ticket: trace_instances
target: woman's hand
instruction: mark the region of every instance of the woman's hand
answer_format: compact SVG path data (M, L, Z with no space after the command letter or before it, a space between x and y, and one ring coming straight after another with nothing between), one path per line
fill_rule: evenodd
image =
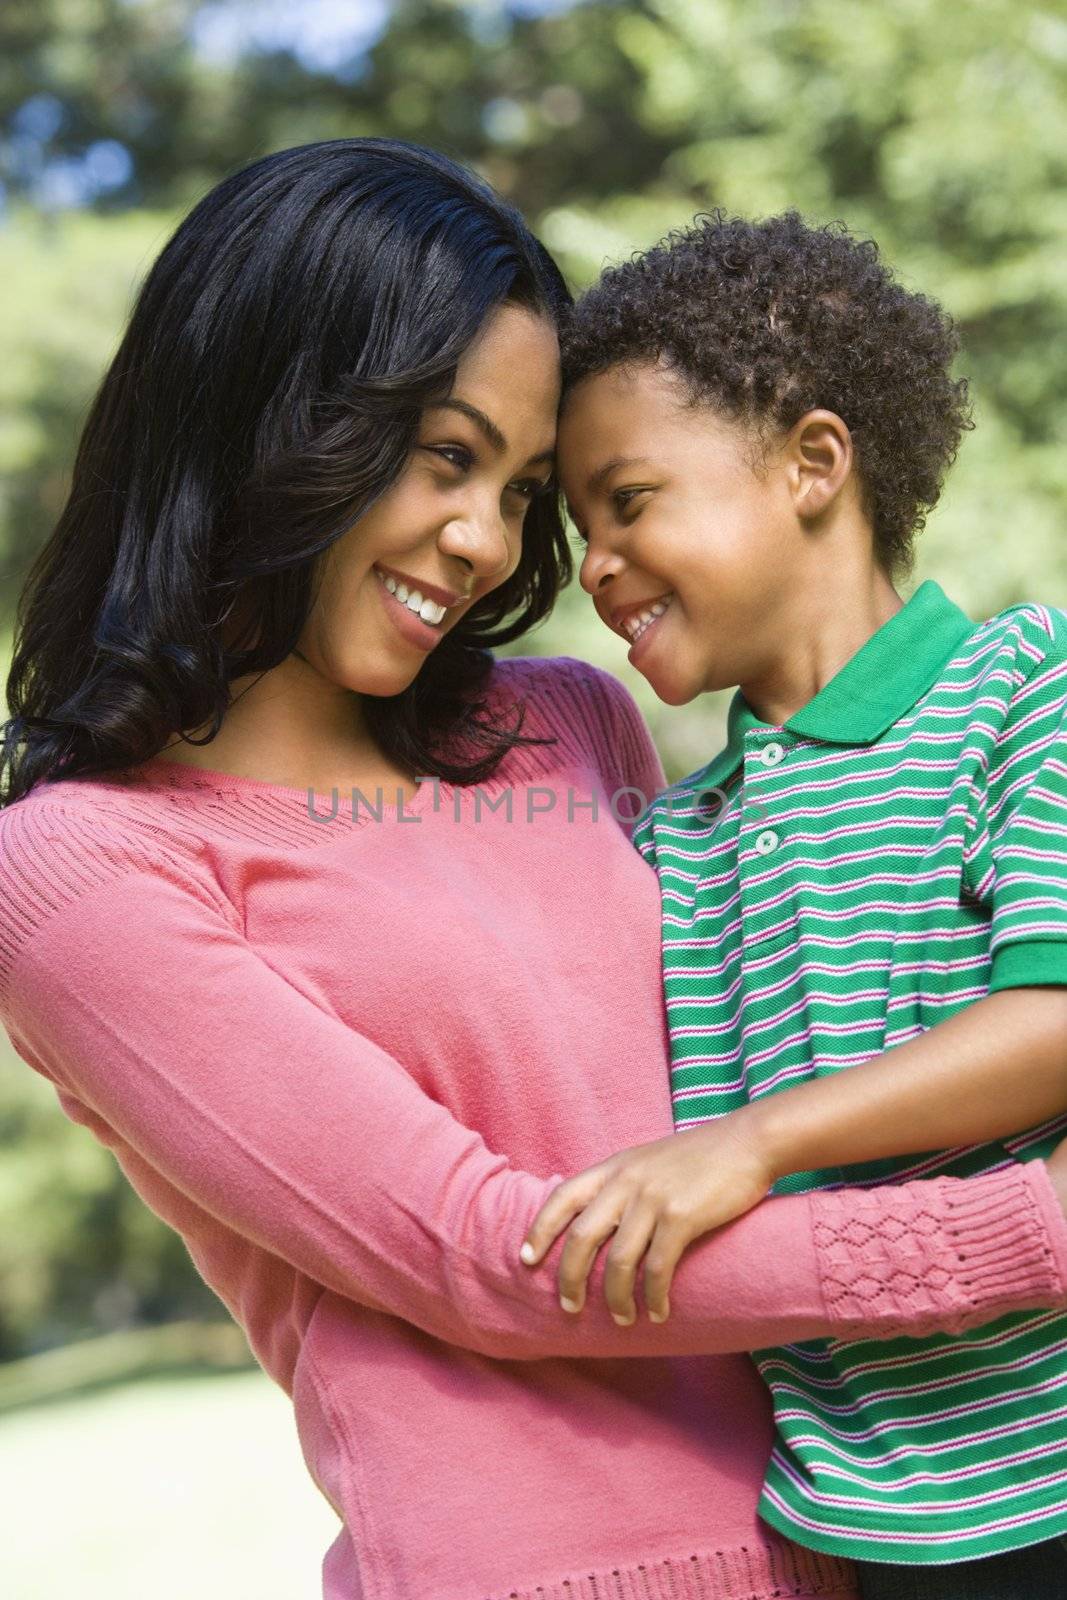
M535 1218L520 1255L528 1265L537 1264L559 1234L570 1226L557 1274L562 1309L577 1314L585 1303L587 1280L600 1246L612 1233L616 1234L605 1260L604 1296L616 1323L627 1326L636 1320L635 1275L644 1258L644 1299L652 1321L663 1322L669 1314L669 1290L675 1268L686 1246L698 1237L744 1214L765 1197L775 1178L746 1107L718 1120L622 1152L558 1185Z

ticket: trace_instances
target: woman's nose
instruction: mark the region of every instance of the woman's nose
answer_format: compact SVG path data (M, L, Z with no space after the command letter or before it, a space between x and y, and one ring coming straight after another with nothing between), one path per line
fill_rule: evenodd
M476 514L473 510L465 516L454 518L445 525L439 539L439 546L443 553L461 559L478 579L493 578L506 573L514 557L503 516L487 511Z

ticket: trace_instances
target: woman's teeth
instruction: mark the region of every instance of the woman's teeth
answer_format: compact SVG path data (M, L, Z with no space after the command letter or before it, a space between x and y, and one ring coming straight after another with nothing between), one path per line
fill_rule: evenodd
M623 626L634 643L646 629L667 609L673 596L671 595L652 604L639 613L635 613L626 619Z
M433 626L439 625L449 608L435 603L428 598L424 599L417 589L409 591L404 583L399 583L389 575L380 575L385 586L395 597L421 618L423 622Z

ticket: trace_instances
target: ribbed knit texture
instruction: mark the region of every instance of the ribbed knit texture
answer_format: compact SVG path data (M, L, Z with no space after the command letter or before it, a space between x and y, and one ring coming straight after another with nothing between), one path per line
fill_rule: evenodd
M907 1042L999 987L1067 983L1067 615L1041 606L1016 606L977 626L930 580L782 727L762 723L740 695L731 707L728 749L657 802L635 831L636 845L657 868L663 889L663 957L676 1127L689 1127L808 1079L828 1076ZM1067 1317L1030 1314L954 1338L876 1346L838 1341L760 1351L756 1359L775 1396L779 1434L762 1502L764 1517L820 1550L871 1560L947 1563L990 1555L1067 1533ZM1049 1154L1067 1130L1067 1115L988 1144L786 1177L776 1193L948 1174L961 1178ZM847 1215L846 1256L867 1244L880 1278L888 1249L897 1259L894 1292L906 1288L908 1267L899 1260L906 1235L922 1293L936 1292L933 1263L945 1245L924 1213L872 1233L861 1213ZM974 1280L1021 1265L1025 1244L1014 1228L986 1231L978 1184L955 1225ZM873 1279L847 1277L832 1304L870 1305ZM692 802L715 785L726 802L711 821Z
M925 1306L931 1330L959 1332L988 1320L974 1311L993 1293L1007 1299L1029 1282L1032 1274L1055 1270L1043 1233L1028 1168L1008 1168L965 1181L940 1180L888 1188L829 1191L818 1196L814 1231L826 1301L839 1321L843 1335L849 1322L865 1323L873 1305L884 1299L888 1311L884 1337L895 1333L913 1338L920 1333ZM968 1301L952 1320L950 1300L963 1287ZM899 1319L894 1329L890 1307L899 1308Z
M853 1197L865 1223L885 1228L884 1257L850 1240L837 1196L778 1198L688 1250L675 1277L670 1321L618 1329L605 1309L599 1263L582 1317L563 1314L554 1295L561 1241L534 1271L517 1258L531 1220L560 1177L672 1129L661 982L657 880L611 817L606 798L627 783L650 795L664 777L636 706L615 678L565 658L498 662L491 696L528 703L527 731L554 734L556 745L513 753L481 795L514 809L487 811L475 791L425 784L404 811L314 821L306 792L155 759L126 774L45 784L0 815L0 1014L20 1055L54 1084L62 1110L108 1146L145 1202L181 1234L198 1269L244 1329L258 1361L291 1397L306 1463L344 1525L322 1566L327 1600L748 1600L852 1593L848 1563L793 1548L757 1521L756 1499L772 1436L765 1392L743 1349L780 1341L956 1327L1006 1309L1063 1303L1067 1281L1067 1231L1044 1167L997 1178L982 1191L984 1238L1014 1227L1017 1253L999 1272L976 1272L962 1257L976 1225L953 1179ZM899 1223L922 1214L935 1230L918 1254Z

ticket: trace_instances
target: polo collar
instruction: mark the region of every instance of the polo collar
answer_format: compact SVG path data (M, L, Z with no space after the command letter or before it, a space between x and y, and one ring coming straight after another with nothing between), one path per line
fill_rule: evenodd
M812 699L781 726L786 731L827 743L860 745L872 743L905 714L937 680L947 662L977 626L933 579L924 581L902 608L883 624ZM729 706L726 746L700 775L703 785L714 788L730 777L743 760L745 736L753 730L769 730L775 726L759 719L738 689Z

